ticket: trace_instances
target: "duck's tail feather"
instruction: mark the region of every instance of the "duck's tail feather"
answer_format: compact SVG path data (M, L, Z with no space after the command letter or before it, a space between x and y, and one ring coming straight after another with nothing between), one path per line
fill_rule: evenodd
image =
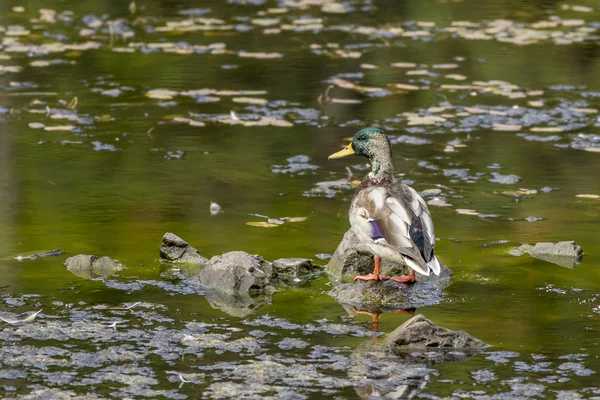
M409 267L423 275L429 276L429 268L424 268L422 267L416 262L409 257L404 257L404 259L406 263Z
M434 275L439 275L441 271L441 267L439 262L435 256L433 256L431 260L428 263L427 261L427 266L436 274Z

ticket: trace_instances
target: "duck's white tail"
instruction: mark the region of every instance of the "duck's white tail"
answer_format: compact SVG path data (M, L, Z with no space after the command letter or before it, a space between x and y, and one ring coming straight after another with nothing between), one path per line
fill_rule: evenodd
M409 257L404 257L404 260L409 267L419 273L426 276L429 276L429 268L424 268Z
M441 271L441 267L439 262L435 256L433 256L433 257L427 264L427 266L436 274L434 275L439 275Z

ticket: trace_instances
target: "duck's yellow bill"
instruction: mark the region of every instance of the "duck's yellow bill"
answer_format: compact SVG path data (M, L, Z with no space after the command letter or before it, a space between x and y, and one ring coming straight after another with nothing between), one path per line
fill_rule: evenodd
M356 154L352 147L352 144L350 144L343 149L329 156L328 159L335 159L342 158L347 156Z

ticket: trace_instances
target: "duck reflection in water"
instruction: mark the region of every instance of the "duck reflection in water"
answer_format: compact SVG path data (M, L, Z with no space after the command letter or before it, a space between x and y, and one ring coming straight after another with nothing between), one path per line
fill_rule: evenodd
M386 311L376 311L360 310L355 306L353 306L353 310L358 314L368 315L372 317L372 326L374 332L379 332L379 324L381 315L386 313L405 314L412 318L415 314L417 308L399 309L392 310Z

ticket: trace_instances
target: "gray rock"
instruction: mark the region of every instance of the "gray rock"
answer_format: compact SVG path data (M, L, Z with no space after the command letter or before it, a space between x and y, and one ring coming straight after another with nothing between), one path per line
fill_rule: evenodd
M355 383L355 391L362 398L411 399L424 389L430 379L430 375L436 372L432 367L445 362L463 362L475 354L486 345L482 342L463 332L454 332L435 325L421 314L407 321L391 333L380 339L366 341L357 347L351 356L352 362L348 369L348 376Z
M392 281L380 282L371 281L342 283L337 285L329 292L330 296L343 305L354 306L361 310L367 310L388 311L400 309L417 308L436 304L444 300L443 289L448 286L451 280L451 271L447 268L443 268L440 276L431 277L427 280L420 281L414 284L398 284Z
M364 275L373 272L374 262L374 256L365 245L360 242L352 229L349 229L344 236L333 255L327 267L327 272L338 279L347 276ZM410 273L409 267L387 261L384 259L381 264L381 270L383 275L401 275Z
M487 347L485 343L463 331L453 331L436 325L431 321L422 315L416 315L404 323L395 330L386 336L385 343L391 351L420 349L424 350L441 349L481 349Z
M273 261L273 274L277 277L278 283L282 283L296 286L313 278L321 272L321 267L313 264L311 258L280 258L280 259Z
M513 248L509 250L509 254L515 256L520 256L524 254L529 253L534 247L534 246L527 244L522 244L521 246L517 248Z
M85 255L81 254L69 258L65 261L65 265L70 272L79 277L86 279L90 279L97 276L102 277L109 276L123 269L124 266L111 258L106 256L100 257L92 255Z
M550 262L568 268L573 268L581 259L583 255L583 249L573 241L564 241L556 243L544 242L537 243L529 252L530 255L538 259Z
M208 259L201 255L200 252L191 246L184 240L173 233L167 232L163 237L160 252L161 259L170 262L177 263L181 263L193 265L207 265Z
M232 251L219 256L213 257L205 268L199 274L200 283L207 288L217 289L225 292L232 293L267 292L265 293L275 292L272 285L273 275L273 265L258 255L251 255L242 251Z

